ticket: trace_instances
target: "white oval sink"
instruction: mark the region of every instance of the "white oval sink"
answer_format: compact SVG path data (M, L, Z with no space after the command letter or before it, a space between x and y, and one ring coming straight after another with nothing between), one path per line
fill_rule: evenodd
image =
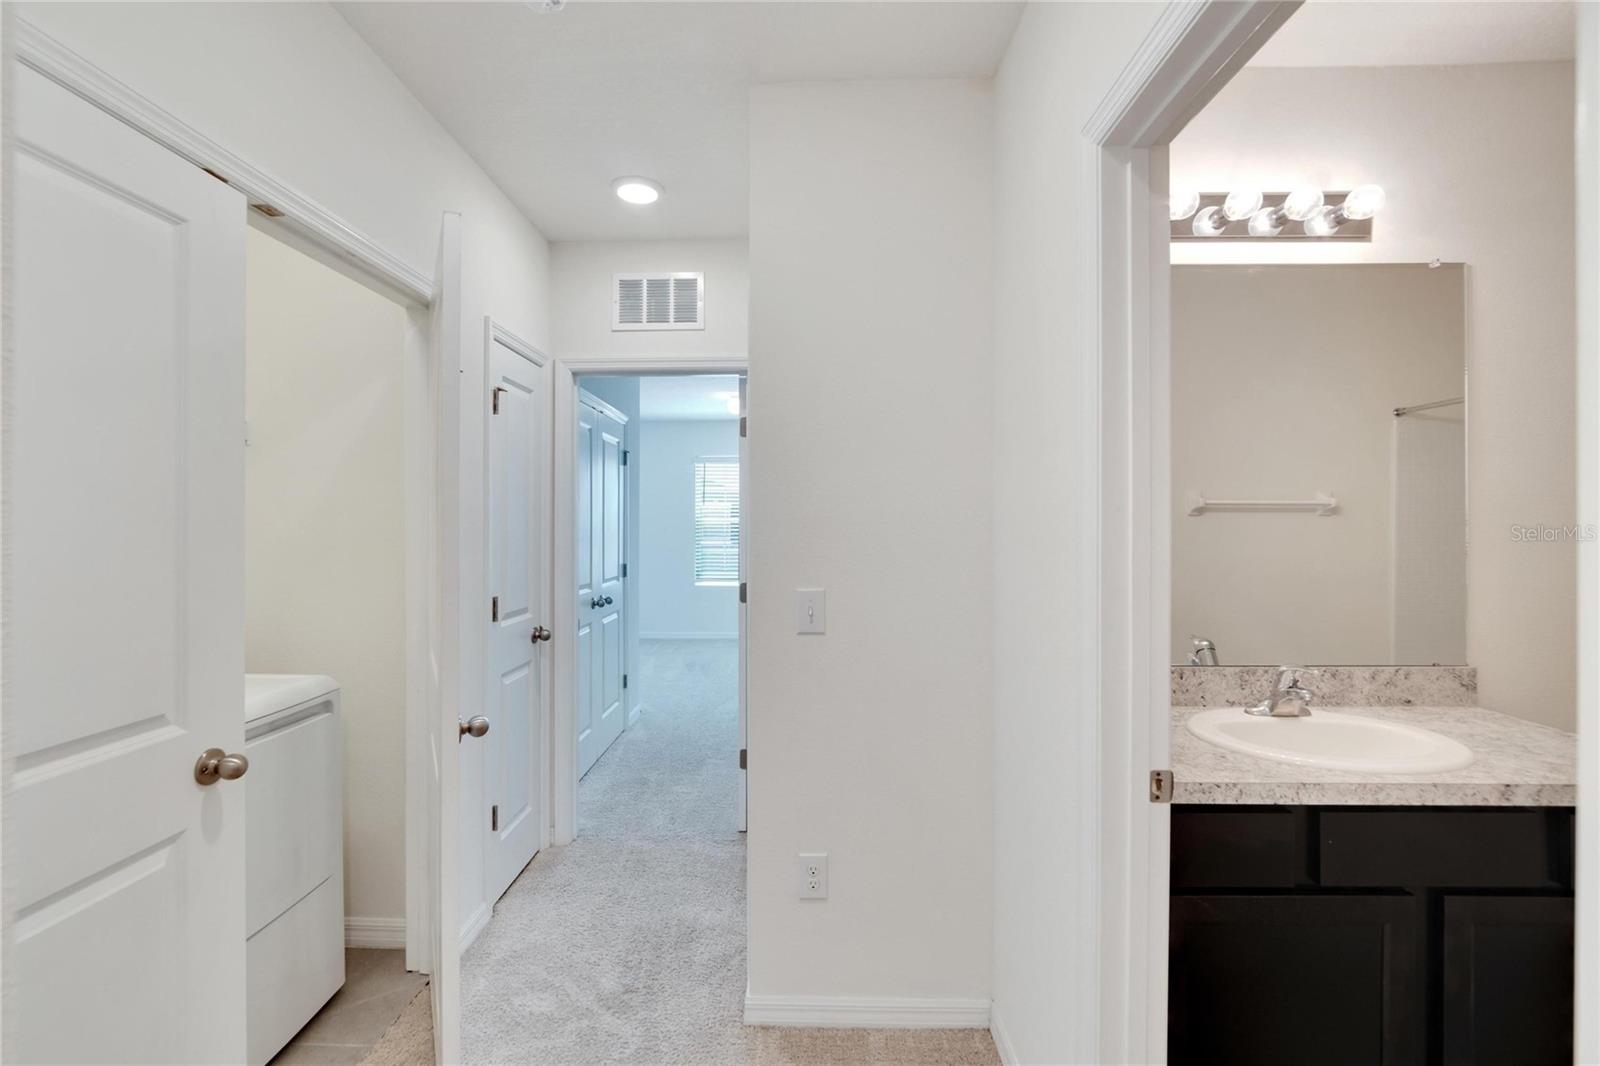
M1203 740L1234 751L1293 764L1357 772L1405 774L1437 772L1461 768L1474 761L1474 753L1467 746L1431 730L1397 722L1315 709L1310 716L1277 718L1251 715L1239 708L1216 708L1192 714L1187 721L1189 731Z

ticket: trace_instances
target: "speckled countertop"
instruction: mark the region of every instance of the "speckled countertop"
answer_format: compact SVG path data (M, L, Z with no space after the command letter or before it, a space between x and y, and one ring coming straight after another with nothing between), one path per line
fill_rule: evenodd
M1332 707L1325 710L1415 724L1448 736L1468 746L1475 753L1474 763L1457 770L1428 774L1367 774L1302 766L1247 755L1210 744L1188 731L1185 719L1202 708L1174 708L1171 740L1175 803L1436 806L1573 806L1576 798L1575 738L1572 734L1482 708L1458 706L1405 706L1401 707Z

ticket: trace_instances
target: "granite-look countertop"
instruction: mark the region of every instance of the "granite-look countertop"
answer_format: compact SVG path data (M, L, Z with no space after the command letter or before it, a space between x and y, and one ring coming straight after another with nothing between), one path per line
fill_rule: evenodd
M1189 731L1185 719L1203 708L1173 708L1170 758L1175 781L1173 803L1208 804L1455 806L1574 806L1576 798L1576 740L1575 735L1483 708L1456 706L1405 706L1401 707L1313 707L1313 715L1324 710L1414 724L1455 739L1474 751L1474 762L1458 770L1424 774L1369 774L1302 766L1243 754L1206 742Z

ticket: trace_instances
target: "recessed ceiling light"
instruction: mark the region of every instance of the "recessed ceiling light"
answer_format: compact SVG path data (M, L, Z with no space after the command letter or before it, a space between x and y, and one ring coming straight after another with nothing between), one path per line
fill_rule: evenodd
M636 205L647 205L655 202L660 196L662 190L659 184L649 179L641 177L621 177L613 181L613 189L618 198L628 203Z

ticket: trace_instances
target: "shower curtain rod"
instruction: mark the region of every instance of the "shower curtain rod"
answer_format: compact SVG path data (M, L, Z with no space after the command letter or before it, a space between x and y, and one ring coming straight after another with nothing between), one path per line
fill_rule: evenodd
M1464 403L1464 397L1456 397L1422 404L1396 407L1392 410L1395 417L1401 417L1408 414L1436 408Z

